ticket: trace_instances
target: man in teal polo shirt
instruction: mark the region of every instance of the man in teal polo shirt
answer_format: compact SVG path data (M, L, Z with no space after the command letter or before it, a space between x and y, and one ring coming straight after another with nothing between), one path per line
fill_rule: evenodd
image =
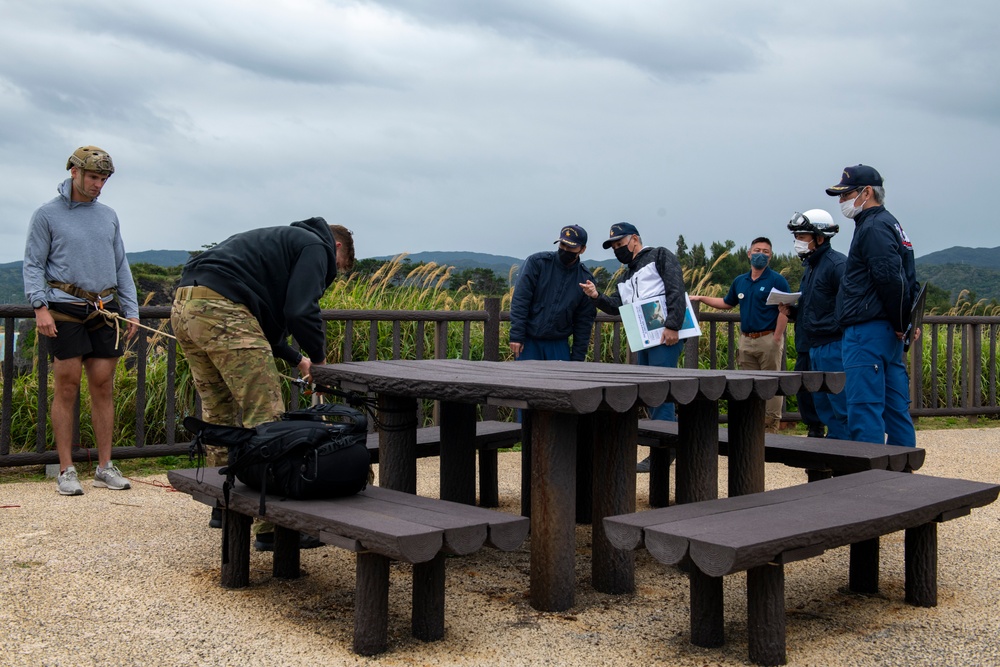
M741 332L737 361L741 370L779 370L784 349L784 334L788 318L779 312L779 307L765 304L772 287L784 292L789 292L789 286L785 278L768 267L772 254L772 244L766 236L754 239L748 252L751 268L750 272L736 276L725 298L690 295L691 302L698 301L716 309L727 310L739 306ZM779 429L783 403L781 395L767 401L766 429L770 432L775 432Z

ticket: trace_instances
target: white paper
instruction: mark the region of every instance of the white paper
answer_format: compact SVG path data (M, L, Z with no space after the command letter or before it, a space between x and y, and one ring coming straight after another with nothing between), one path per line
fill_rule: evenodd
M635 352L661 344L662 332L667 314L667 308L663 296L651 298L622 305L619 310L626 333L626 337L631 351ZM685 293L686 308L685 317L681 329L678 333L679 340L700 335L701 331L688 295Z
M690 300L689 295L685 292L686 311L682 327L678 334L680 339L684 339L701 335L701 330L694 310Z
M795 305L798 301L802 292L788 293L772 288L767 298L766 303L768 305L778 305L784 303L784 304Z

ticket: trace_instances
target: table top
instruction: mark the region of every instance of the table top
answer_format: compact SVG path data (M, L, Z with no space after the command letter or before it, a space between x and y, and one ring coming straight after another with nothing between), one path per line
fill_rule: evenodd
M800 390L838 392L844 387L844 373L802 371L780 372L689 369L589 362L528 361L502 362L427 359L416 360L366 361L312 366L312 376L317 384L357 391L371 391L410 397L587 414L601 409L624 412L637 405L655 406L667 400L683 404L698 400L743 400L753 397L766 400L776 395L792 395Z

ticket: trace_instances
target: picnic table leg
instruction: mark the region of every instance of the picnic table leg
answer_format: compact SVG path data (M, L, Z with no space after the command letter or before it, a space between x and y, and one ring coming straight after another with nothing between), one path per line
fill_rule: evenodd
M702 572L692 563L688 561L690 601L690 621L691 643L698 646L709 648L718 647L724 645L724 611L723 578L710 576Z
M389 558L378 553L357 553L356 560L356 583L353 651L361 655L374 655L385 651L387 644L388 616Z
M576 524L588 525L592 522L595 488L593 484L593 472L595 464L595 419L593 414L579 415L577 429L577 460L576 483Z
M521 414L522 433L521 446L521 517L531 517L531 489L532 479L531 454L532 450L531 443L532 439L531 416L531 411L522 409Z
M439 552L431 561L413 564L412 601L412 611L411 626L413 636L424 641L434 641L444 637L445 605L445 554Z
M380 393L378 397L379 441L379 486L412 494L416 494L416 399Z
M904 541L905 563L905 601L910 604L923 607L933 607L937 605L937 522L931 522L906 530Z
M674 448L654 446L650 448L649 496L649 503L651 507L656 508L669 506L671 453Z
M440 455L439 459L440 481L440 499L471 505L476 505L476 404L441 401L440 406Z
M300 557L299 540L300 536L298 531L280 526L275 526L275 537L274 554L272 566L272 573L275 578L284 579L297 579L300 575Z
M483 448L478 451L479 461L479 503L480 507L493 508L499 507L498 488L499 484L498 475L498 451L493 448Z
M676 503L681 504L718 498L718 401L699 399L689 404L680 406L678 412L679 445L677 449L676 468ZM711 577L689 564L691 642L697 646L716 647L724 643L724 623L723 582L721 577Z
M758 567L750 568L747 573L748 637L750 662L763 665L786 665L786 626L784 576L783 565L770 563Z
M876 537L856 543L850 544L849 575L849 590L859 593L870 594L878 594L879 582L879 568L880 538Z
M729 464L728 493L730 497L765 491L764 469L766 401L755 396L739 401L729 400Z
M699 399L678 408L678 435L679 445L677 449L676 468L676 500L678 504L714 499L718 498L718 401Z
M541 611L562 611L571 607L575 600L575 510L576 440L577 420L575 415L538 410L532 413L530 564L530 598L532 607Z
M223 509L223 536L222 547L223 553L221 573L221 585L225 588L242 588L249 585L250 540L250 529L252 521L250 517L231 510Z
M634 513L636 508L636 475L635 471L638 407L633 407L624 413L601 413L599 418L590 419L592 427L593 474L592 551L592 582L596 590L611 594L633 593L635 589L635 552L631 550L620 550L613 547L606 535L603 519L609 516Z

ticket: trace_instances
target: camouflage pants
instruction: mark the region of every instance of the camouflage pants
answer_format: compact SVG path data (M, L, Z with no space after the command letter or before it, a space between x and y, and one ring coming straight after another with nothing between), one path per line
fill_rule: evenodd
M239 425L238 411L242 412L242 425L249 427L276 419L286 410L281 396L280 379L271 350L259 324L247 307L233 302L204 287L184 288L177 289L171 312L171 325L186 358L202 402L203 420L222 425ZM210 466L226 465L226 448L209 447L206 464Z

